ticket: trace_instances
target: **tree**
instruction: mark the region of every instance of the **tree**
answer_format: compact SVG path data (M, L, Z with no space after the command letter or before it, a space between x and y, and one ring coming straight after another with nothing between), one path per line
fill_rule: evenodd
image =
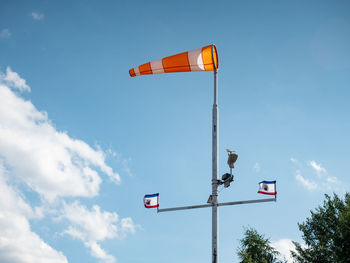
M244 237L240 241L240 246L238 250L238 255L240 259L240 263L275 263L284 262L278 260L277 257L280 253L274 249L270 244L269 239L266 239L263 235L259 234L256 230L252 228L248 228L245 232Z
M306 247L296 242L293 242L297 251L291 251L294 261L300 263L350 263L350 194L346 192L344 200L340 199L335 193L332 199L330 196L326 195L322 206L320 206L313 211L311 211L311 217L307 218L304 223L298 224L299 228L303 233L302 237L306 245Z

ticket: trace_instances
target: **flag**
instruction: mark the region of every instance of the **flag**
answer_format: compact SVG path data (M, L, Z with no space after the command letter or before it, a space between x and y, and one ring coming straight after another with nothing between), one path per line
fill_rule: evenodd
M178 72L203 71L212 71L216 68L218 68L218 58L217 51L215 45L209 45L202 48L197 49L185 52L167 57L150 62L144 64L133 68L128 71L131 77L142 75Z
M263 181L259 183L259 189L258 193L271 195L275 195L277 194L276 189L276 181Z
M146 208L150 208L159 207L158 196L159 198L159 193L154 194L146 195L144 197L144 205Z

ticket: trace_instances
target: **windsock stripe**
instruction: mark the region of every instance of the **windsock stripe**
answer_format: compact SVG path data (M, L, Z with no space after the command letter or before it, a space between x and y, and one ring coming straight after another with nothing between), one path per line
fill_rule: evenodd
M163 65L165 73L167 73L179 71L190 71L190 68L188 58L188 52L185 52L178 54L164 58L163 59Z
M164 73L163 62L162 64L162 59L160 59L150 62L151 68L153 73L155 74Z
M140 76L140 72L139 67L135 67L134 70L136 76Z
M139 70L141 75L148 74L152 74L152 71L150 63L151 62L144 64L140 66L139 65Z
M207 46L202 48L202 53L203 63L205 66L205 70L208 71L212 71L214 68L212 64L213 64L211 50L211 46Z
M205 70L203 63L202 54L202 48L198 48L200 49L193 50L188 52L188 58L191 70L192 71L201 71Z

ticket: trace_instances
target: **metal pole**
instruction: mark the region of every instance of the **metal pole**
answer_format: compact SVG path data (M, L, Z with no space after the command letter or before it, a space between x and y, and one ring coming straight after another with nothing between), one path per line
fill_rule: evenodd
M163 212L174 211L181 210L185 210L199 208L203 208L210 207L213 205L211 204L203 204L205 205L200 205L186 206L180 207L168 208L158 209L157 211L158 213Z
M275 201L276 203L276 199L274 198L269 198L265 199L250 200L242 201L228 202L222 203L218 203L218 206L226 206L235 205L246 204L257 203L268 202Z
M217 75L217 69L215 63L213 52L213 45L212 48L212 56L214 68L214 101L213 105L212 130L212 206L212 263L217 263L218 261L218 202L218 167L219 169L218 162L218 103L218 98Z
M269 198L265 199L248 200L229 202L221 203L217 203L216 207L223 206L237 205L244 204L258 203L267 202L276 201L276 198ZM174 211L183 210L193 209L200 208L212 207L213 205L211 202L210 204L196 205L189 206L175 207L171 208L167 208L159 209L157 206L157 213L164 212Z

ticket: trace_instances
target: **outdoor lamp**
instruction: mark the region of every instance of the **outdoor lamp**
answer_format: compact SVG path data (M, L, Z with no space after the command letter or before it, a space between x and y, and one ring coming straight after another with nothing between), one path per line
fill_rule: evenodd
M228 153L228 158L227 163L232 170L234 168L234 164L236 161L238 157L238 154L234 153L234 152L227 149Z
M233 175L232 175L228 173L224 173L226 174L222 175L222 179L221 184L224 184L225 189L226 188L230 186L230 184L233 180Z

